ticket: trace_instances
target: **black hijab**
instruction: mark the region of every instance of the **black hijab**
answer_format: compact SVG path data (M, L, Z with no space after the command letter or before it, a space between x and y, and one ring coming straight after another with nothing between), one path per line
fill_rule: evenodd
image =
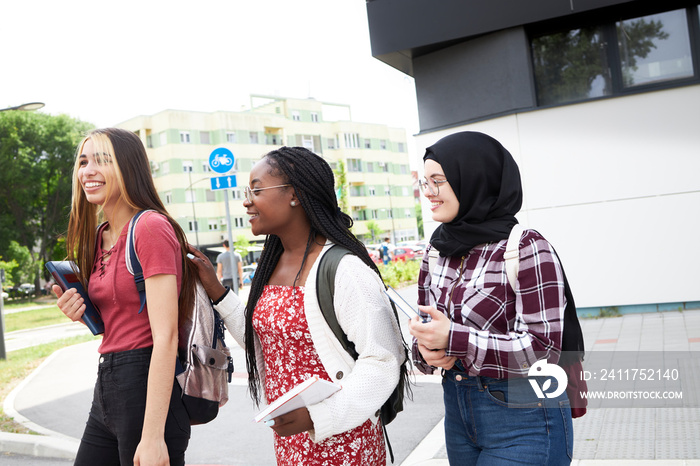
M460 204L458 214L451 222L441 224L432 235L430 242L439 252L441 256L463 256L476 245L497 241L508 238L511 228L518 222L514 215L520 210L522 203L522 189L519 170L512 156L498 141L482 133L474 132L460 132L445 137L426 149L426 153L423 160L432 159L441 165L446 177Z

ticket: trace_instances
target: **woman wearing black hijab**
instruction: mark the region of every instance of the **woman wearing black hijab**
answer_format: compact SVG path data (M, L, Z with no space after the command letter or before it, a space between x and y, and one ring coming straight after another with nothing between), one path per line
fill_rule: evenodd
M414 340L414 362L421 371L429 373L442 367L445 410L445 438L450 464L504 464L560 465L570 463L573 449L573 430L568 398L560 384L548 385L543 377L527 377L531 367L539 369L545 361L556 363L562 348L563 321L566 302L563 270L551 245L535 230L525 230L519 240L519 270L514 288L509 284L504 259L507 240L522 204L522 189L518 167L511 155L498 141L482 133L462 132L447 136L428 148L424 157L425 179L421 181L422 192L431 203L432 218L441 223L432 236L419 275L419 310L431 318L427 324L415 317L409 324ZM560 374L558 366L547 364L541 373ZM439 251L436 265L431 267L429 257ZM537 383L544 398L539 398L532 383Z

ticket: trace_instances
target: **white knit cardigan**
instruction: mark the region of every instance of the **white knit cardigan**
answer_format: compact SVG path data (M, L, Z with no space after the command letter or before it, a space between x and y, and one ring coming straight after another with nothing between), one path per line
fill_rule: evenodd
M304 309L313 343L325 370L332 380L342 386L341 390L327 399L308 408L314 427L309 433L312 441L317 442L359 426L369 419L377 422L379 409L398 383L400 365L404 357L401 335L388 299L383 292L384 285L375 272L354 255L348 254L342 258L336 271L334 305L339 324L355 347L360 357L356 361L345 351L325 321L318 304L316 289L316 279L319 260L333 244L325 246L312 267L305 283ZM223 300L215 306L235 340L244 348L245 308L237 296L229 292ZM264 388L265 366L259 339L255 338L257 365Z

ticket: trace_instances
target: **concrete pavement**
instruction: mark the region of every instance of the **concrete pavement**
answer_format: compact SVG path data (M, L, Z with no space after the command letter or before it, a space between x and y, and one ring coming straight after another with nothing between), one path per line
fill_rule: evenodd
M30 455L71 458L75 453L89 408L97 362L97 341L61 349L50 357L5 399L5 412L41 435L0 434L0 451L11 451ZM690 408L608 407L590 409L585 417L574 420L574 464L585 466L639 464L700 466L700 408L697 404ZM188 455L188 464L273 465L270 430L249 422L255 412L245 392L245 366L242 349L231 344L238 377L230 387L231 401L221 410L220 418L208 425L194 427ZM700 355L700 310L627 315L620 317L582 320L589 358L595 352L684 351ZM442 428L443 406L438 376L417 376L416 400L387 428L399 465L447 465ZM694 372L686 376L685 392L700 388L700 366L688 365ZM401 291L414 300L415 287Z

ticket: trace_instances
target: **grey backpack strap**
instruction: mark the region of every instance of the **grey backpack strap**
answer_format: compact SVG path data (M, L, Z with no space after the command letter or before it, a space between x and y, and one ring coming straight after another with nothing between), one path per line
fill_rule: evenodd
M316 291L320 309L327 323L340 343L349 354L356 360L359 356L355 348L354 343L348 340L339 323L336 316L333 299L336 270L341 259L347 254L352 254L349 250L341 246L334 245L321 256L316 279Z

